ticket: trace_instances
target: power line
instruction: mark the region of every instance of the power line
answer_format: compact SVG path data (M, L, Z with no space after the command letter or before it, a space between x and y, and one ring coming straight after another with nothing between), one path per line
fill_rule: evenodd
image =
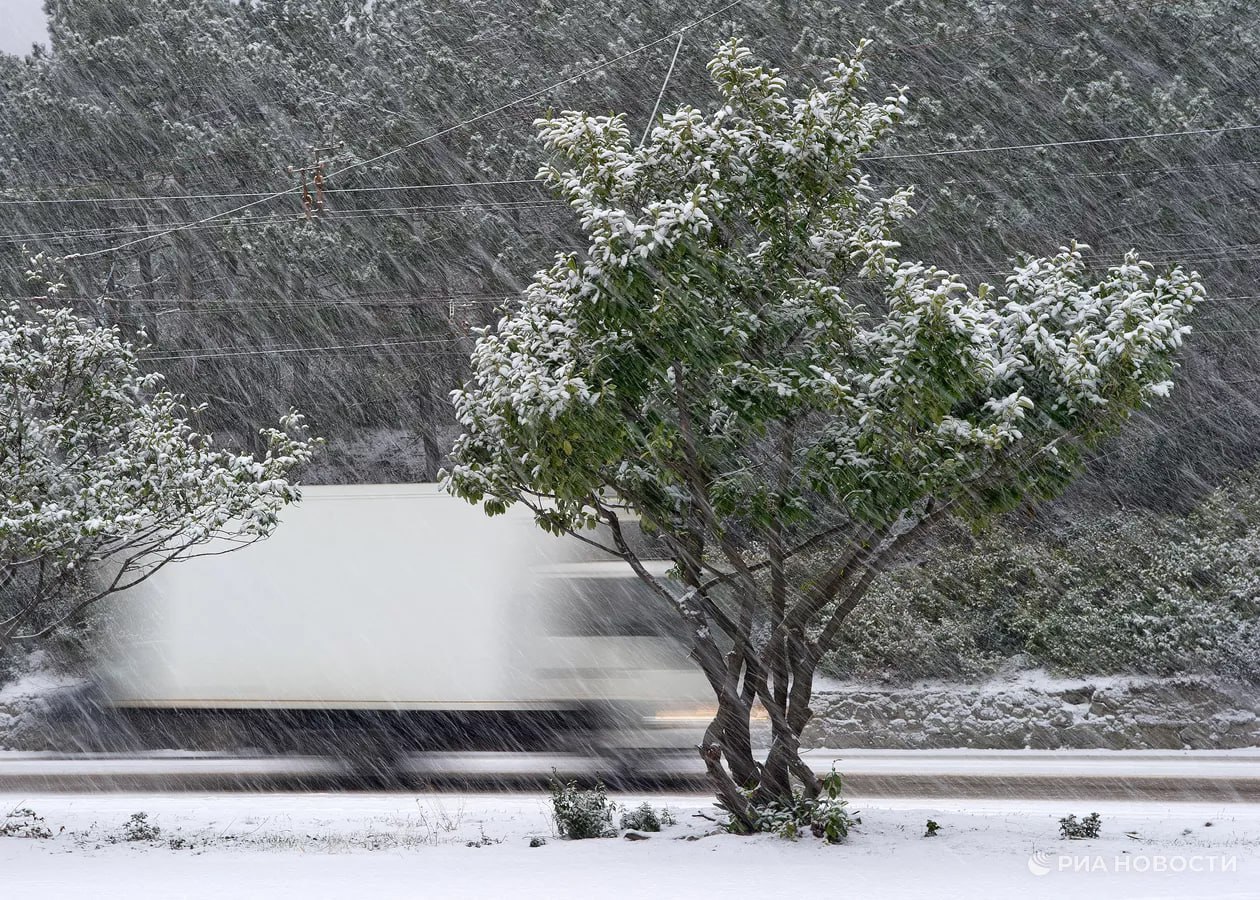
M161 355L141 356L142 360L148 362L159 362L226 358L261 355L274 355L298 353L333 352L354 351L387 348L400 346L437 345L452 345L460 342L456 339L402 339L380 342L357 344L314 346L287 346L259 348L244 350L229 348L193 348L187 352L179 351Z
M226 315L237 315L241 313L298 311L341 307L359 311L374 309L389 309L402 310L428 306L436 306L459 309L502 304L508 300L510 296L500 296L492 299L434 298L375 302L369 301L346 301L328 300L294 301L279 303L251 303L241 302L229 305L205 306L168 306L157 311L154 315L174 314L185 315ZM142 318L146 313L113 312L114 316L126 318Z
M210 222L205 219L179 223L155 223L151 225L106 225L50 232L0 235L0 243L14 243L75 238L102 239L129 234L142 234L155 237L181 230L201 230L305 221L297 213L268 213L231 219L221 222ZM343 211L327 210L321 221L336 222L377 218L389 218L404 212L445 212L472 209L526 210L565 207L567 203L559 199L540 198L531 200L492 202L465 202L450 204L373 207Z
M256 348L246 350L227 348L197 348L165 354L144 356L140 358L146 362L166 362L189 361L256 356L284 355L298 353L355 352L399 347L434 346L445 346L460 345L461 339L401 339L378 342L355 344L311 346L287 346ZM1252 332L1260 331L1260 328L1234 330L1227 333ZM466 355L465 350L453 351L457 355ZM1224 333L1212 331L1202 331L1198 334ZM1244 382L1234 381L1226 384L1236 384ZM1256 381L1260 378L1243 380Z
M430 338L416 338L354 344L307 346L277 346L247 349L227 348L189 348L168 353L142 356L145 362L157 362L192 361L266 355L284 355L297 353L352 352L400 347L433 346L449 346L462 344L461 339L455 338L434 339ZM1260 331L1259 327L1253 328L1196 331L1197 334L1244 333ZM1260 299L1260 295L1240 295L1216 299L1226 300Z
M718 9L670 33L615 57L603 61L576 74L433 133L370 158L353 163L334 171L329 177L337 176L344 172L370 165L468 126L504 111L542 96L557 88L577 80L677 36L692 28L709 20L738 5L743 0L733 0ZM112 247L86 253L70 254L67 259L90 258L110 253L178 231L190 226L181 226L158 233L137 238ZM284 195L297 192L299 188L291 187L223 212L213 214L190 224L198 225L236 213Z
M361 307L409 308L414 306L433 305L464 307L504 303L516 298L517 292L506 291L501 293L416 296L408 295L355 295L333 298L305 298L289 301L255 302L243 297L229 298L186 298L57 296L57 301L120 304L161 305L169 307L158 312L177 312L182 314L251 312L258 310L285 310L343 306ZM1242 295L1212 296L1211 300L1221 302L1260 299L1260 294ZM11 301L35 301L43 299L38 297L2 296L0 300ZM1205 331L1196 328L1195 334L1224 333L1230 329Z
M505 209L564 205L564 201L543 197L512 201L464 201L450 204L363 208L351 208L342 212L334 211L335 219L364 218L363 213L406 211L438 211L468 208ZM0 242L11 243L92 235L98 236L134 234L141 228L150 233L173 227L195 228L196 222L104 225L54 231L6 235L0 235ZM1233 162L1162 168L1067 172L1020 176L1022 181L1057 180L1063 178L1093 178L1120 177L1141 174L1161 174L1203 169L1233 168L1260 164L1260 160L1244 160ZM459 187L481 187L522 184L542 184L535 179L474 182L455 182L444 184L382 186L366 188L329 189L325 193L377 192ZM54 200L50 199L0 200L4 204L139 202L169 199L195 199L221 197L262 196L256 193L185 195L178 197L114 198ZM271 213L260 216L235 218L219 227L284 221L290 218L288 213ZM992 184L992 179L948 179L940 183L941 187L964 184L984 184L990 186L989 193L1001 193Z
M650 133L666 89L673 72L685 38L685 31L678 35L678 41L653 107L647 121L643 135L640 141L640 147L645 143Z
M178 230L198 230L279 223L300 220L300 216L287 213L269 213L260 215L235 218L222 223L201 225L205 220L175 223L154 223L150 225L106 225L46 232L0 235L0 243L55 240L83 237L104 238L129 234L156 236ZM344 221L392 216L404 212L435 212L468 209L486 209L523 210L567 206L566 201L540 197L515 201L464 201L446 204L351 208L342 212L333 211L328 221ZM1102 177L1256 165L1260 160L1247 160L1227 163L1207 164L1159 169L1145 169L1051 174L1028 176L1023 180L1051 180L1074 177ZM456 184L450 185L402 186L343 190L406 190L418 187L444 187ZM460 182L463 186L523 183L538 183L521 181ZM944 186L955 184L988 183L988 179L950 180L940 183ZM16 203L28 201L6 201Z
M0 199L0 205L57 204L145 203L178 200L237 199L265 197L269 198L275 195L264 192L230 192L224 193L184 194L176 195L155 195L132 197L68 198L48 198ZM542 182L535 178L527 179L510 179L403 185L390 185L324 189L326 195L339 194L480 187L525 185L541 186Z
M1063 178L1092 178L1125 177L1133 175L1162 174L1208 169L1233 168L1260 165L1260 158L1219 163L1198 163L1175 167L1085 171L1081 172L1056 172L1040 174L1018 174L1019 181L1051 181ZM981 184L992 185L995 179L991 178L945 179L937 183L941 187L962 184Z
M437 295L416 295L395 291L383 291L328 298L303 297L286 303L295 304L326 304L360 303L371 305L378 303L409 302L491 301L504 299L516 294L512 290L499 293L457 293ZM197 305L227 304L242 306L251 305L249 298L237 296L197 297L182 298L176 297L150 297L57 295L55 299L59 301L158 304L184 304ZM0 297L4 300L31 301L44 298L12 295Z
M263 197L273 196L260 192L223 193L87 198L18 198L0 199L0 205L89 204L153 204L171 200L194 200ZM1043 181L1067 178L1107 178L1253 166L1260 164L1260 158L1217 163L1196 163L1174 167L1044 173L1019 175L1020 181ZM500 179L495 180L399 185L384 185L350 188L327 188L324 195L428 190L432 189L477 188L530 185L542 187L543 183L537 179ZM993 184L993 178L956 179L950 178L939 182L941 187L964 184ZM513 201L478 202L468 201L458 205L473 207L506 204ZM516 201L522 203L561 203L546 197ZM153 229L167 227L174 223L153 223ZM108 226L91 229L79 229L75 231L97 231ZM60 236L71 231L46 233ZM119 233L126 229L122 226L114 226Z
M503 304L516 296L516 292L482 293L471 292L439 295L417 295L383 291L329 298L304 297L286 301L255 302L246 297L202 297L198 298L99 296L58 296L58 301L93 303L159 305L166 307L158 313L204 314L247 313L262 311L280 311L332 307L371 308L410 308L427 305L466 307ZM1260 242L1214 248L1203 245L1197 247L1165 248L1160 252L1187 254L1179 259L1156 260L1156 264L1168 264L1194 258L1189 251L1202 250L1209 252L1199 261L1214 262L1248 261L1258 258L1253 256L1229 256L1233 251L1260 246ZM1008 274L1008 270L959 270L950 273L959 276L994 275ZM1221 301L1260 299L1260 295L1233 295L1212 298ZM42 298L10 295L0 299L31 302ZM1117 254L1119 250L1108 250L1089 254L1095 258Z
M1260 129L1260 123L1228 127L1130 135L1095 138L973 148L962 148L947 150L905 153L860 157L865 161L883 161L995 152L1002 152L1104 143L1228 133Z

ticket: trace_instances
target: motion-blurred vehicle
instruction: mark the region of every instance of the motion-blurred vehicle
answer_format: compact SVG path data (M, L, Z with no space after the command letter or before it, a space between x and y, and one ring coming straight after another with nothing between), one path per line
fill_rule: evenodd
M610 560L580 542L546 535L524 510L493 517L429 484L304 487L301 503L286 508L273 536L248 547L167 566L114 605L109 616L110 646L101 679L108 704L155 747L321 751L384 756L429 750L583 751L611 755L691 749L704 725L707 687L690 661L673 615L620 560ZM669 562L653 564L663 576Z

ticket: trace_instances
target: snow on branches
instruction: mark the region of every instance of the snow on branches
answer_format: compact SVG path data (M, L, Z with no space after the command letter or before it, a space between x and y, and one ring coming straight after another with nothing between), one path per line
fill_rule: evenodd
M310 458L315 443L306 439L301 415L289 413L276 428L261 432L268 449L261 457L224 451L190 425L182 398L161 388L161 375L142 372L135 349L115 329L97 327L64 308L42 307L29 312L14 302L0 317L0 484L0 648L14 640L41 636L104 596L131 587L171 561L192 556L214 540L216 553L267 536L276 525L279 507L298 499L298 490L287 477Z
M673 497L666 519L683 507L688 493L666 463L677 453L677 397L699 424L696 438L717 454L708 479L739 501L768 501L769 488L751 464L767 426L791 420L809 435L795 442L796 491L824 495L856 516L882 520L928 495L976 493L1004 508L1035 485L1042 494L1074 472L1081 446L1109 432L1136 406L1169 390L1173 353L1189 330L1186 319L1204 293L1197 275L1176 267L1160 272L1131 253L1096 282L1089 281L1084 246L1073 244L1052 257L1019 262L1002 290L983 283L974 290L943 269L898 259L894 228L913 213L908 188L880 197L862 160L904 115L906 93L869 101L861 49L802 98L791 99L778 72L754 64L749 49L734 40L721 46L709 67L722 101L710 114L688 106L664 115L640 148L623 118L569 111L538 121L541 140L558 158L539 174L571 204L590 240L585 253L565 253L526 290L518 305L478 340L472 383L453 396L463 431L447 481L456 492L499 508L527 490L550 498L547 520L575 527L595 517L589 498L605 489L623 496Z

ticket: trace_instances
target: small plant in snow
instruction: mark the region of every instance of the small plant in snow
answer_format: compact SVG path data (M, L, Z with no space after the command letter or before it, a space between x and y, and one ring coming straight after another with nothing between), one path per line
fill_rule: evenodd
M419 814L419 820L421 825L432 834L444 833L448 834L457 831L461 824L464 813L464 806L462 802L453 814L446 809L440 802L429 802L427 813L417 798L416 803Z
M608 799L605 785L597 781L595 787L587 790L579 789L576 782L560 782L554 771L550 786L554 818L558 834L563 838L578 839L612 837L616 835L613 825L613 815L617 805Z
M123 825L123 839L128 842L155 841L160 838L161 828L148 821L147 813L143 812L132 813L129 820Z
M754 831L774 833L786 839L795 840L807 832L830 843L839 843L847 837L852 827L861 821L848 814L846 801L840 798L842 783L841 776L834 769L820 780L822 788L817 798L813 798L800 791L795 792L791 804L775 799L757 804L753 792L746 793L754 816ZM744 833L739 819L733 816L727 828L734 833Z
M1100 837L1101 823L1099 814L1095 812L1079 821L1074 814L1059 820L1061 838L1066 839L1092 839Z
M11 810L0 823L0 837L14 837L40 839L48 839L52 837L52 831L46 826L44 818L38 815L31 809L22 807Z
M624 812L620 819L620 826L622 830L627 830L651 832L660 832L663 826L675 824L675 819L667 809L656 810L646 801L637 808Z
M479 839L466 842L466 846L472 848L479 848L502 843L502 838L492 838L487 835L485 831L484 824L479 826Z
M924 837L935 837L939 833L941 826L934 819L929 819L926 821Z

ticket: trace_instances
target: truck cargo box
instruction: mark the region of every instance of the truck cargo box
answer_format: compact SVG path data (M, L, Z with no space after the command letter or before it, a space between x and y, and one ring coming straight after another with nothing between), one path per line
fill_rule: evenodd
M457 732L479 719L497 723L573 714L567 721L603 721L629 715L649 720L661 713L703 704L706 689L688 660L670 610L640 584L627 564L537 529L527 509L492 518L432 485L304 487L301 502L282 511L280 525L269 539L238 550L172 564L113 604L109 660L102 675L110 704L121 709L193 713L284 714L289 721L380 722L384 713L429 723L420 730Z

